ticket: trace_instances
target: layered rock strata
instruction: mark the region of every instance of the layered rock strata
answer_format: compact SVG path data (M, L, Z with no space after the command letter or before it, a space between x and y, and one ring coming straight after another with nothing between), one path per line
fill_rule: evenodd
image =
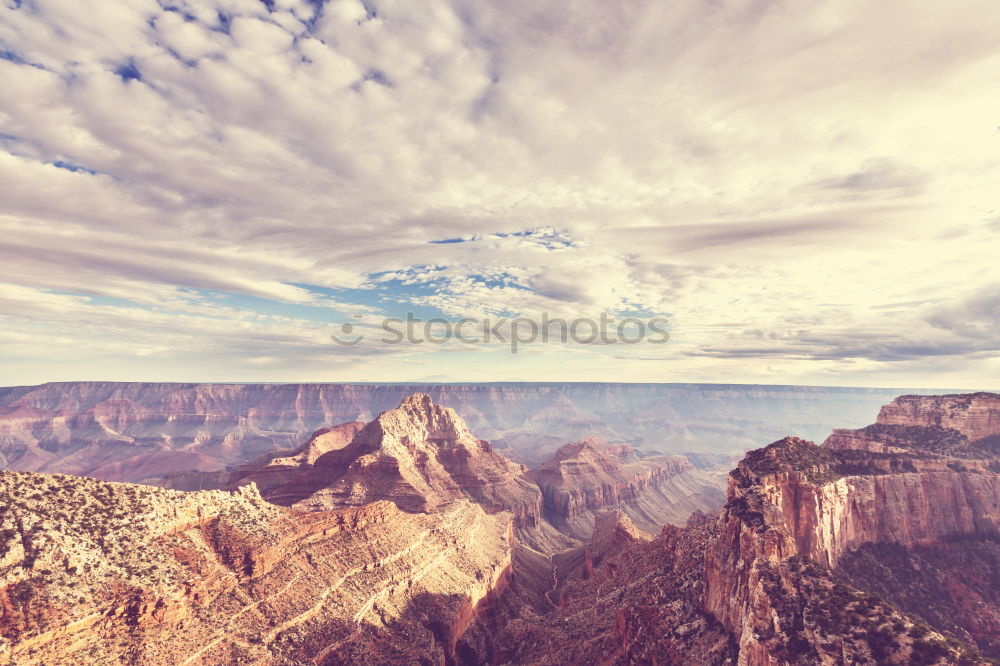
M261 493L271 501L280 504L290 503L280 495L284 491L296 496L296 487L312 474L313 466L322 455L343 448L349 444L365 424L360 422L350 422L323 428L313 433L305 443L295 449L279 450L228 470L213 472L203 472L193 471L169 474L154 483L159 486L179 490L233 489L252 482L256 485Z
M456 641L482 605L503 588L511 566L512 524L510 513L487 514L478 504L459 499L431 514L407 513L384 501L340 511L301 513L267 503L251 484L234 493L215 491L188 493L74 477L5 472L0 477L0 664L74 664L343 663L345 654L389 664L454 662Z
M936 396L905 395L897 398L880 410L877 423L885 425L899 425L932 428L940 427L954 430L971 440L978 440L1000 433L1000 402L996 393L981 392L977 393Z
M714 536L715 524L686 528L666 526L655 540L622 526L621 515L610 512L602 523L608 529L589 545L604 556L594 559L592 568L570 570L559 583L558 604L542 616L528 610L509 618L495 643L496 663L525 664L594 664L615 665L640 664L715 665L734 664L737 651L728 631L702 607L705 548ZM475 626L465 639L471 643L478 637L481 627Z
M723 505L723 497L717 481L709 474L695 468L682 456L640 456L629 444L610 444L595 437L564 445L544 464L528 473L528 477L543 491L545 516L561 530L578 538L586 539L595 527L595 513L609 509L620 509L641 527L656 532L665 522L682 523L693 509Z
M740 664L821 663L839 650L879 663L884 641L899 645L898 654L922 654L938 650L942 659L959 659L961 650L928 643L925 637L902 632L913 623L884 604L869 602L836 586L829 572L848 554L867 544L894 544L905 550L954 538L995 538L1000 532L1000 469L984 443L999 433L990 424L1000 399L995 393L928 398L903 397L881 411L878 424L858 431L836 431L823 448L797 438L786 438L748 455L730 475L728 502L720 520L720 538L709 547L706 568L705 605L739 640ZM852 633L850 646L844 642L845 621L819 602L830 598L858 610L859 622L876 616L903 629L870 635L862 645ZM814 604L813 617L802 608ZM810 596L801 592L808 583Z
M611 508L620 508L644 528L655 532L665 522L683 523L692 510L720 507L724 502L721 475L692 467L682 456L640 456L630 444L610 444L594 438L563 446L555 458L531 473L495 451L489 442L475 438L462 418L454 410L435 404L424 393L406 397L397 408L383 412L369 424L350 423L321 430L297 450L269 456L224 473L194 473L172 476L166 480L170 487L187 489L223 487L231 490L251 481L257 484L266 500L311 511L361 505L384 498L411 512L426 512L462 496L473 500L489 511L511 511L523 541L548 554L585 542L594 527L594 513Z
M426 512L460 498L469 498L483 506L488 512L509 511L514 515L517 526L527 528L537 526L541 511L541 493L524 475L525 469L493 451L490 443L475 438L455 410L434 404L425 394L413 394L405 398L398 408L384 412L358 432L347 445L325 453L316 459L308 479L295 484L302 493L295 505L310 510L346 506L357 506L384 499L392 501L404 510ZM296 497L296 487L275 489L274 496L283 501Z

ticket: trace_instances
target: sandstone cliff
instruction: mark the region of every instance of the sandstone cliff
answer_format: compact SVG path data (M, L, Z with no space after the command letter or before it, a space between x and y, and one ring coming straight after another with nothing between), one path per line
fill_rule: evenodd
M714 665L735 664L736 649L727 630L702 608L701 599L704 583L704 552L716 529L715 523L686 528L668 526L653 540L622 525L621 515L609 512L592 546L603 555L592 562L592 568L565 571L558 590L558 605L542 615L528 609L508 619L495 642L496 663L552 665L560 664L629 665L639 664ZM465 639L471 643L481 634L483 627L476 625Z
M608 444L595 438L563 446L552 460L531 473L497 453L489 443L475 438L462 418L453 410L436 404L423 394L413 394L366 425L354 422L320 430L297 450L278 452L225 472L193 472L168 476L163 482L168 487L187 490L220 488L233 489L253 481L270 502L312 510L354 506L386 498L408 511L433 511L439 504L466 496L490 511L504 510L513 513L521 538L533 548L550 554L585 541L593 530L595 512L619 507L644 528L655 532L667 521L682 525L693 510L715 509L724 503L722 474L692 467L682 456L640 456L631 444Z
M638 455L631 446L584 440L565 446L531 476L475 437L457 413L418 393L366 424L349 423L317 432L305 443L222 473L231 490L185 492L66 476L0 472L0 663L51 663L604 664L982 664L1000 657L1000 455L1000 431L991 425L1000 395L900 397L870 427L835 431L822 447L792 436L750 453L729 475L727 503L717 521L695 511L684 528L667 525L652 539L628 517L648 505L650 492L692 472L680 458ZM595 527L584 543L546 541L547 516L566 524L590 515Z
M378 662L404 664L454 662L456 642L483 602L496 594L510 573L513 527L509 513L486 514L477 504L458 499L433 514L404 513L387 501L334 512L300 513L265 502L251 484L234 493L215 491L187 493L73 477L3 472L0 483L0 664L165 664Z
M903 397L881 411L878 424L858 431L836 431L823 448L797 438L787 438L750 454L730 475L728 502L720 520L720 538L710 546L706 566L705 607L738 637L742 664L820 663L838 653L880 663L889 658L886 645L896 645L895 656L945 650L912 628L912 621L884 604L867 601L856 591L836 586L828 569L865 544L895 544L905 549L958 537L995 539L1000 530L1000 468L983 443L1000 432L991 416L1000 404L1000 395L976 394L971 396ZM846 605L862 621L876 617L898 629L845 635L850 623L833 609ZM960 658L956 647L939 654L940 659Z
M890 404L882 407L877 420L879 424L946 428L954 430L971 440L981 439L1000 433L1000 401L995 393L981 393L935 396L906 395L897 398Z

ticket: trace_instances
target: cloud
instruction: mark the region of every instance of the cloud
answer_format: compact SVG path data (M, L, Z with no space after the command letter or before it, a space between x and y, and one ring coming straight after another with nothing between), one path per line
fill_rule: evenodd
M1000 281L993 255L998 170L994 80L1000 19L987 1L787 4L771 2L578 2L571 8L522 1L432 0L428 3L282 0L110 1L91 6L68 0L26 0L0 6L0 183L0 281L35 293L62 296L63 318L22 307L7 314L7 336L23 331L73 347L64 331L78 321L98 336L131 336L112 327L111 315L140 322L158 308L221 340L226 339L191 293L248 299L225 315L251 318L287 307L328 307L331 322L353 298L359 310L424 307L454 316L641 311L671 315L677 330L668 358L685 380L720 376L716 359L744 380L767 375L787 382L845 375L845 358L866 381L920 358L991 354L989 289ZM662 378L661 349L626 362L608 356L571 372ZM311 342L281 333L256 358L303 359L286 365L289 380L302 375ZM390 364L454 363L422 351L411 357L368 350L353 368L392 375ZM532 375L498 360L477 360L477 377ZM567 362L539 358L537 375L563 372ZM185 365L196 379L208 347L197 347ZM167 369L152 353L142 365L153 379ZM156 348L182 354L180 338L164 338ZM113 312L84 295L120 299ZM415 373L461 375L462 365ZM31 358L42 378L48 367L41 353ZM320 289L340 296L317 306Z

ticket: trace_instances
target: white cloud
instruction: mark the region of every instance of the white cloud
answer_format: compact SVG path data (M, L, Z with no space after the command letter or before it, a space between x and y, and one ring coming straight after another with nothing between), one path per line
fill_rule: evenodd
M350 289L381 284L374 276L392 271L410 281L433 265L433 291L397 289L398 301L476 317L499 312L568 314L639 308L672 314L676 324L671 349L615 355L586 349L584 365L552 353L527 355L532 366L514 370L482 353L473 369L447 355L415 350L406 362L458 364L432 371L462 377L603 378L871 382L909 376L922 366L933 377L989 381L996 341L958 323L999 280L995 238L998 125L995 85L1000 17L986 1L786 4L773 2L575 3L571 8L516 0L499 5L476 0L409 2L207 0L167 3L25 0L0 7L0 75L6 86L0 102L0 281L42 297L53 290L114 297L168 312L223 345L228 339L186 294L193 288L309 305L318 297L297 284ZM112 319L146 321L149 311L60 298L46 314L22 307L6 313L5 335L72 347L65 329L83 321L96 339L133 340ZM198 380L207 350L168 336L156 342L141 337L123 347L148 350L141 366L152 380L166 372L163 357ZM311 341L283 333L255 359L289 359L286 379L302 378ZM391 379L405 354L366 349L351 372ZM43 355L22 347L26 379L51 376ZM283 364L258 361L255 366L279 374ZM226 312L241 322L248 310ZM235 338L230 353L249 344Z

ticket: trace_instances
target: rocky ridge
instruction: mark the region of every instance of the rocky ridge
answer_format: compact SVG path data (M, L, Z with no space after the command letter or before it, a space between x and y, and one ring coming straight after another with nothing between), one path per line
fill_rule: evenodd
M620 508L644 528L656 532L664 522L682 523L693 509L713 509L723 504L721 476L692 467L682 456L640 456L630 444L609 444L594 438L563 446L552 460L531 472L494 451L490 443L475 438L462 418L453 410L436 404L425 394L413 394L363 427L353 423L320 430L298 450L264 458L221 475L212 472L169 476L166 482L182 489L211 487L216 484L231 490L253 480L269 502L311 510L363 505L379 499L391 500L406 511L432 511L441 504L464 496L482 505L488 511L511 511L522 541L549 554L586 541L594 527L594 512Z
M525 469L493 451L489 443L475 438L455 411L435 404L425 394L411 394L397 408L386 411L357 431L347 443L332 448L305 465L300 474L290 476L287 483L270 488L265 494L272 501L311 511L369 504L374 501L390 500L406 512L430 512L458 499L471 499L490 513L505 511L512 513L517 528L530 529L537 527L541 517L541 493L524 475ZM316 450L316 440L329 437L331 433L322 431L305 446ZM263 469L236 482L243 483L261 473Z
M409 514L384 501L340 511L303 513L266 503L251 484L235 492L211 491L188 493L74 477L7 472L0 474L2 542L0 553L0 663L32 664L205 663L340 663L340 655L363 651L381 664L453 661L456 641L483 601L503 588L510 569L513 537L510 513L487 514L476 504L458 499L433 514Z
M939 427L956 431L970 440L982 439L1000 433L1000 404L995 393L979 392L979 393L932 396L908 395L898 397L889 404L881 408L877 420L877 424L912 426L931 428Z
M649 460L627 447L588 439L561 448L545 470L550 491L537 490L523 470L475 438L455 413L418 394L367 424L316 434L330 437L237 472L234 491L179 492L69 477L6 473L1 477L3 546L0 558L0 655L17 663L221 663L635 664L984 664L999 659L1000 597L1000 472L991 415L1000 404L997 394L900 398L866 428L835 431L823 446L790 436L748 454L729 476L728 502L717 520L695 511L686 527L665 526L654 539L632 522L628 481L650 470ZM535 527L545 524L549 507L594 517L592 535L558 554L517 538L529 529L523 493L534 487ZM287 507L264 501L252 477L276 460L278 469L259 477ZM606 502L625 506L604 512Z
M556 606L544 615L525 609L508 619L495 643L499 648L495 664L686 664L734 664L738 652L729 632L701 606L701 597L704 586L704 554L706 546L715 538L715 523L688 528L666 526L654 540L615 528L615 541L588 544L606 555L594 561L592 567L573 567L564 571ZM473 644L481 627L475 625L464 640ZM608 514L606 526L618 522L619 516Z

